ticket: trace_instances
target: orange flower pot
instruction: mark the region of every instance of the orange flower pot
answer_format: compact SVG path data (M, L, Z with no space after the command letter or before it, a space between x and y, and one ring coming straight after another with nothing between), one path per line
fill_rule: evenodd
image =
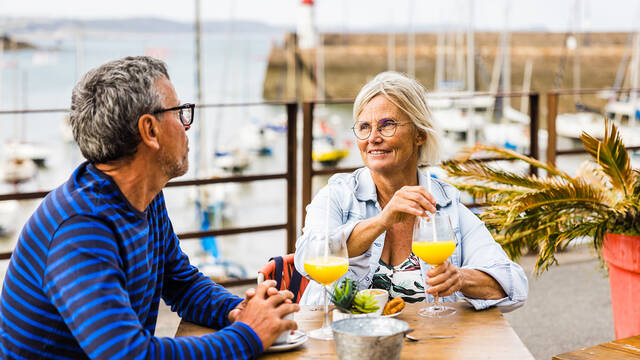
M640 236L621 235L607 233L605 237L602 254L608 265L615 333L616 339L620 339L640 334Z

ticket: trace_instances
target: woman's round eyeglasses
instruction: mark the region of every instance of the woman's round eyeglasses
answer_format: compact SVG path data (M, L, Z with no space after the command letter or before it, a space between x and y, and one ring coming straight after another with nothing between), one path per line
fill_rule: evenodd
M194 117L194 112L195 104L187 103L175 107L164 109L159 110L152 113L154 115L165 112L172 111L179 111L179 116L181 123L185 126L189 126L193 123Z
M377 127L378 132L384 137L391 137L395 135L398 126L406 125L408 123L398 123L394 120L385 118L379 121ZM372 127L370 123L364 122L357 122L352 128L354 134L358 139L363 140L367 140L370 136L372 132Z

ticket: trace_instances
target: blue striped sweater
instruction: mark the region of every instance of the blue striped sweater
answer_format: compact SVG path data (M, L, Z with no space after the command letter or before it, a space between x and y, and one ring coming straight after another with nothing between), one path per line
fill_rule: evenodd
M162 192L155 198L144 212L140 212L129 203L112 179L87 162L78 167L68 181L48 195L24 226L11 259L2 290L0 308L0 355L4 358L28 359L41 358L61 359L112 358L142 359L161 358L217 359L253 358L262 351L262 343L253 330L244 323L229 324L227 315L241 300L200 273L181 250L167 213ZM158 338L154 336L159 304L161 297L184 319L222 330L213 334L200 337Z

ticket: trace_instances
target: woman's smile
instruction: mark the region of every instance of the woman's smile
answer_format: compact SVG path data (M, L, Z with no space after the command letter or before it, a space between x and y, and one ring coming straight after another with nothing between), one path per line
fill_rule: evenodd
M416 134L412 127L404 124L411 124L411 119L383 95L378 95L368 103L358 117L358 124L367 126L372 130L367 138L357 140L363 162L371 171L387 173L391 172L396 173L401 172L414 173L417 166L418 150L415 138ZM392 135L382 135L381 124L390 119L399 124Z

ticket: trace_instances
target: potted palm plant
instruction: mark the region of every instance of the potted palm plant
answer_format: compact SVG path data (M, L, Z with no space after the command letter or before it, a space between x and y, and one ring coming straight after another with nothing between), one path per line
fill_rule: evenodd
M572 176L554 166L503 148L481 145L464 149L455 159L445 162L443 167L451 177L452 184L462 191L468 192L486 205L480 217L492 232L495 238L512 258L516 259L529 249L537 249L536 273L540 274L556 262L555 253L565 248L571 240L580 237L591 237L593 246L608 264L616 339L640 334L640 303L634 295L640 294L640 171L632 169L627 151L613 122L605 120L605 137L601 140L582 132L581 139L585 148L592 158L581 166L576 176ZM541 177L504 170L490 164L473 160L478 153L487 153L526 163L545 171L547 176Z

